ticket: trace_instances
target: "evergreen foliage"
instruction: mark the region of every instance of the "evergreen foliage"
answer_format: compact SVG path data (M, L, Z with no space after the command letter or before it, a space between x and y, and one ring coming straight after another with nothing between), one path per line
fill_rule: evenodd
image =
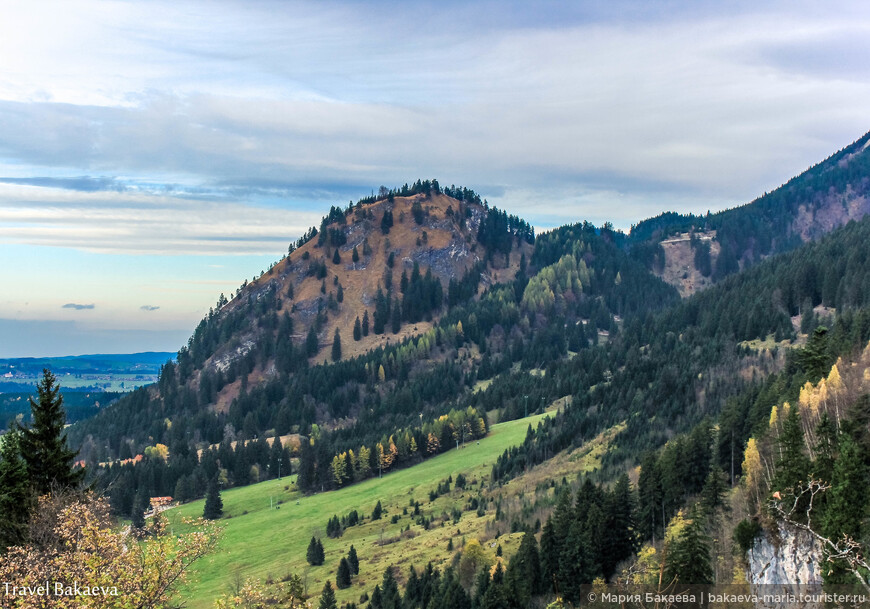
M223 514L223 504L220 492L218 481L214 479L209 483L203 514L203 518L210 520L220 519Z
M67 447L67 437L64 429L66 422L62 396L56 378L48 369L43 369L43 379L37 385L38 400L29 399L32 422L29 426L19 426L20 436L20 451L27 468L29 482L38 494L46 494L54 490L76 487L84 478L84 469L74 469L73 462L77 453Z
M28 536L28 521L30 513L31 495L26 463L21 457L20 446L21 432L14 429L0 437L0 555L8 546L23 545Z

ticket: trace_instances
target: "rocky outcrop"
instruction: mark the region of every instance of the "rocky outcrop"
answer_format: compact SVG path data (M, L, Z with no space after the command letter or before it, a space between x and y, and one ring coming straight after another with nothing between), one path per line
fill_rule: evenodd
M821 544L807 532L791 528L781 527L772 533L768 532L758 539L747 555L749 567L748 576L752 591L759 596L794 593L795 589L820 589L822 582L822 568L823 554Z

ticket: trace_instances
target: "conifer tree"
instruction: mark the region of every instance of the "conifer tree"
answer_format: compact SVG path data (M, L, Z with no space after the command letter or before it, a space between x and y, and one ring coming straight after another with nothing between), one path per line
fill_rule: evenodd
M26 464L20 454L20 433L17 429L13 429L0 438L0 554L7 547L15 545L23 545L27 538L27 526L31 500Z
M384 572L381 585L382 599L382 609L403 609L401 595L394 575L392 566L388 566Z
M636 548L634 514L634 502L627 474L623 473L618 479L605 501L603 511L605 515L604 520L604 531L602 537L602 558L601 565L605 579L609 579L615 572L617 564L633 555Z
M327 580L323 589L318 607L320 609L337 609L337 604L334 591L330 581Z
M316 331L313 324L309 329L306 339L306 354L310 357L316 354L319 348L319 343Z
M655 453L649 451L642 460L638 483L639 506L638 515L638 525L643 539L662 539L664 523L662 521L662 492L660 471Z
M210 520L220 519L223 514L223 505L217 480L213 479L209 484L206 497L203 514L203 518Z
M336 586L340 589L345 589L351 586L351 570L346 558L342 557L340 561L336 576Z
M669 583L675 581L682 585L693 585L712 584L714 575L711 564L710 547L710 541L704 532L702 519L697 508L693 508L690 519L676 539L671 542L666 554L665 565L665 581Z
M335 330L333 343L332 348L331 356L333 361L336 362L340 360L342 356L341 343L339 330L337 327Z
M353 330L353 338L355 342L361 340L362 334L360 320L359 316L357 316L354 323Z
M518 551L510 561L505 577L512 597L523 607L528 606L532 596L542 592L542 583L541 570L537 542L533 533L527 531L522 538Z
M352 544L348 554L348 561L351 571L352 575L359 575L359 561L356 549Z
M354 246L352 252L352 261L355 263L359 261L359 254L357 246Z
M369 335L369 318L368 311L365 309L362 321L362 336L365 337Z
M133 507L131 515L131 525L134 530L142 531L145 527L145 519L144 515L147 505L147 500L145 495L141 490L137 494L133 504Z
M333 264L340 264L341 260L341 259L338 248L335 248L334 253L332 259Z
M73 469L73 461L77 452L68 449L64 428L66 420L60 388L55 377L48 369L43 369L43 379L37 384L38 400L29 399L33 423L29 426L18 426L20 433L20 451L26 465L30 484L38 494L46 494L57 488L68 488L78 486L84 475L84 469Z
M557 578L560 592L567 601L578 605L581 598L581 586L592 582L596 575L596 566L593 559L590 555L590 539L583 526L579 521L574 521L570 525L559 560L559 570Z
M325 559L324 549L320 540L313 536L307 549L306 558L309 563L314 566L322 565Z
M781 458L776 463L776 474L774 480L775 491L783 491L793 488L807 479L810 468L809 458L804 454L804 439L802 427L797 407L791 407L787 416L778 439Z
M823 517L822 528L824 534L830 539L840 540L844 534L855 540L861 540L866 528L867 498L870 493L868 482L868 469L861 448L848 434L843 434L839 440L840 452L833 469L831 488L828 494L828 504ZM845 561L833 561L832 567L825 575L825 582L835 584L854 583L854 578Z
M540 544L541 548L541 570L545 591L555 590L556 578L559 568L559 555L560 547L552 517L548 518L544 526Z

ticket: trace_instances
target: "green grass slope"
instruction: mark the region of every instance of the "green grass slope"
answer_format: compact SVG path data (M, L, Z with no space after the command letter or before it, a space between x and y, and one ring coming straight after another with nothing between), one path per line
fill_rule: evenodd
M447 551L448 538L453 538L456 551L463 540L483 536L493 518L494 507L490 505L485 516L477 516L476 511L463 511L458 524L449 517L454 507L462 510L488 478L492 464L505 449L522 443L529 424L535 426L545 414L494 425L488 437L458 450L452 450L415 466L344 488L305 497L295 490L295 476L226 491L222 495L226 518L220 521L225 530L218 552L197 564L192 581L184 593L190 609L204 609L212 606L214 598L228 591L235 579L252 577L277 579L295 572L305 579L310 594L318 595L326 579L334 581L339 561L354 544L360 559L360 572L350 588L337 592L338 601L357 601L364 591L370 592L388 564L400 565L402 581L411 565L424 565L431 560L436 566L448 563L453 553ZM334 515L342 516L355 509L365 518L363 525L348 528L340 539L331 539L325 536L326 521ZM429 494L441 481L462 472L471 483L464 489L455 489L430 503ZM166 512L176 530L182 529L181 518L202 516L203 501L197 501ZM313 534L319 536L323 542L326 560L323 566L311 567L306 563L306 549ZM412 499L421 503L421 514L435 521L428 530L417 524L410 507L406 516L401 513ZM512 553L520 538L518 534L501 536L499 542L506 554ZM380 520L371 521L371 512L379 499L386 512ZM410 524L411 531L401 534L401 530ZM270 510L270 501L279 508ZM390 522L396 514L399 522Z

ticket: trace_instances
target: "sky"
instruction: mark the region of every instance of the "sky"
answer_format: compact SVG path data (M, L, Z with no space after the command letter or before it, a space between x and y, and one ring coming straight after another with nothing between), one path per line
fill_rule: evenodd
M870 131L870 7L866 2L560 1L550 2L206 1L0 0L0 286L0 357L178 350L222 292L228 294L285 254L287 246L333 206L423 177L472 188L489 202L527 219L540 230L583 219L629 229L631 224L666 210L704 212L747 203Z

